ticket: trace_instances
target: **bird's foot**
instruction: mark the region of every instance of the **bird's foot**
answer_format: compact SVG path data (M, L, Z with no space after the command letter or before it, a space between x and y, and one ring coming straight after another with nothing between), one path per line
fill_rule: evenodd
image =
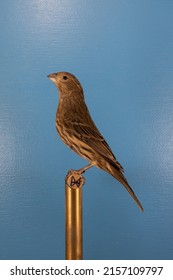
M84 172L95 165L95 163L89 163L89 164L82 168L76 171L80 174L86 173Z
M83 176L82 175L84 172L96 164L94 163L89 163L88 165L78 170L70 170L67 174L65 180L66 183L69 187L74 188L78 188L85 183L85 180Z

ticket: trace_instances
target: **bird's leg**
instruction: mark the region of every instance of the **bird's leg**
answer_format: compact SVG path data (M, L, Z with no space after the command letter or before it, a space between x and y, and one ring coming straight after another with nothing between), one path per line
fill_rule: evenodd
M87 170L95 165L95 163L89 163L89 164L82 168L76 171L80 174L82 174Z
M84 167L78 170L70 170L67 174L65 180L66 184L70 187L74 188L78 188L85 183L85 180L83 176L82 175L84 172L95 165L94 161L93 163L91 163Z

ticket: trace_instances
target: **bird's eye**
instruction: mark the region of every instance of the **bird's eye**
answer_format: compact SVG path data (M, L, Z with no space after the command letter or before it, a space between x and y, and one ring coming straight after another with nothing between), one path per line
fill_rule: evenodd
M63 76L63 80L67 80L69 78L67 76Z

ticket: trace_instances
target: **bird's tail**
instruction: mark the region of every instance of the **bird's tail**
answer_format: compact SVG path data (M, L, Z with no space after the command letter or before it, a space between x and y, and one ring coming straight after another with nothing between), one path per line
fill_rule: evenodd
M121 183L122 183L131 196L137 204L139 208L143 211L144 211L144 210L140 202L132 189L129 185L126 179L122 173L118 168L111 165L111 173L109 170L109 173Z

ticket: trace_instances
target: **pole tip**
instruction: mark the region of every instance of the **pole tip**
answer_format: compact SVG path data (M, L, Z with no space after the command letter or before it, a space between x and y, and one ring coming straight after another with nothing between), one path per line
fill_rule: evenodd
M69 170L65 178L65 182L67 186L73 189L77 189L82 187L85 183L85 179L84 178L81 174L80 172L74 170L70 170L70 172Z

